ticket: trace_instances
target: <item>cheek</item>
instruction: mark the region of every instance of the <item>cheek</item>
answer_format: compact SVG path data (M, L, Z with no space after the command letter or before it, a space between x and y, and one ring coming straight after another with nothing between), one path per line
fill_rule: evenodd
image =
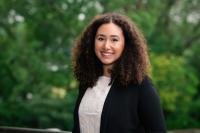
M95 52L100 50L101 49L101 45L98 43L96 41L94 46Z
M118 53L121 55L123 53L125 45L124 47L124 43L122 43L122 45L121 43L117 49Z
M94 49L96 55L97 55L100 49L100 45L99 44L95 42Z

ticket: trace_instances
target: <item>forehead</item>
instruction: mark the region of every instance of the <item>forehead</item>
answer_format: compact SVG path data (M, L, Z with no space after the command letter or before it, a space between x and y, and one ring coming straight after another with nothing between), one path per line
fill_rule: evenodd
M105 23L107 24L103 24L97 29L97 33L95 34L99 35L97 34L110 35L114 35L123 36L123 32L121 28L122 27L120 27L117 25L113 23Z

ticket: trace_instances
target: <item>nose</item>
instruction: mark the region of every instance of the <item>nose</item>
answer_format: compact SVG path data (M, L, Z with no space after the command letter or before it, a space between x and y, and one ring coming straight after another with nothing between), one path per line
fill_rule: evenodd
M105 51L106 50L110 49L111 46L109 40L105 41L104 46Z

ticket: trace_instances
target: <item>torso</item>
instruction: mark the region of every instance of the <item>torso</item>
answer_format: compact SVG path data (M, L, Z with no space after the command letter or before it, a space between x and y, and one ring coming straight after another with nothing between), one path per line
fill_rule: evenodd
M100 132L100 128L101 116L104 103L111 86L109 85L110 79L109 77L101 76L100 76L97 82L96 86L95 86L92 88L87 88L87 89L81 101L79 108L79 115L80 129L81 133L98 133Z

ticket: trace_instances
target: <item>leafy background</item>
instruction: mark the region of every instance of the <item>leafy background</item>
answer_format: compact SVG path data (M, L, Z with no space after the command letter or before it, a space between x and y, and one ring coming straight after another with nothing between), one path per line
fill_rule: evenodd
M0 3L0 126L10 126L40 128L56 128L71 131L72 127L72 116L75 100L77 96L77 83L73 77L71 62L70 57L71 53L71 49L77 37L92 18L96 15L108 12L119 12L128 16L137 23L142 30L148 42L149 50L151 61L151 76L155 86L160 94L161 102L165 115L168 130L191 128L200 128L200 56L200 0L117 0L113 1L109 0L10 0L1 0Z

